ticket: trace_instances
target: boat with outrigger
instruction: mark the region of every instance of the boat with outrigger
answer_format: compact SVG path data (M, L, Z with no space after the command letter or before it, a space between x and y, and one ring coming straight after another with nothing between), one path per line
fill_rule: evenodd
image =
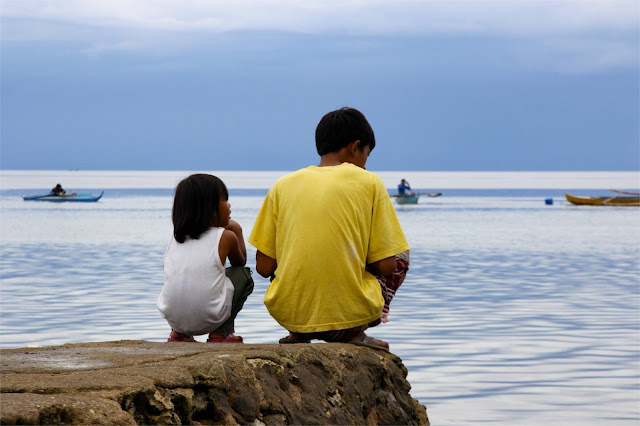
M22 197L24 201L37 201L60 202L97 202L103 196L104 192L103 190L100 194L82 193L75 193L60 195L55 195L50 193L42 195L28 195Z
M408 204L417 204L419 199L421 195L426 195L430 197L438 197L443 194L440 192L432 193L434 192L416 192L412 191L409 183L406 179L402 179L400 184L398 186L398 194L391 195L392 198L395 198L396 202L401 205Z
M622 194L624 195L601 196L597 197L575 196L565 193L566 200L575 205L609 206L640 206L640 192L635 192L610 189L617 194Z
M401 195L399 194L394 194L390 196L395 199L397 203L401 205L408 204L417 204L419 199L421 195L425 195L429 197L438 197L443 194L439 192L435 193L427 192L421 192L417 193L413 192L415 193Z

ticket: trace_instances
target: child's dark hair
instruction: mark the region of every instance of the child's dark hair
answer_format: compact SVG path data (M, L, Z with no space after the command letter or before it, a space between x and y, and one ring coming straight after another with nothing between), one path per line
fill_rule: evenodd
M224 183L217 177L207 174L194 174L182 180L176 187L172 212L172 220L174 227L174 238L180 243L184 243L187 237L197 239L213 225L214 218L219 218L219 206L220 196L228 200L228 191Z
M316 129L315 135L317 151L320 156L333 152L337 152L344 147L357 140L361 141L360 149L364 149L365 146L369 146L372 151L375 146L375 139L374 132L363 114L355 108L344 107L343 108L327 113L320 121Z

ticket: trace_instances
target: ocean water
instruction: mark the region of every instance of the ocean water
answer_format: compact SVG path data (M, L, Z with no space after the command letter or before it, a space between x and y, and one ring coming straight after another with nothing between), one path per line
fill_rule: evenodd
M608 188L636 190L640 185L638 172L532 173L474 173L380 172L390 191L401 178L407 178L415 189L444 193L438 198L421 197L419 204L395 207L412 249L410 270L391 307L391 321L369 331L371 335L386 340L408 368L412 395L427 407L433 425L458 425L479 423L518 424L638 425L640 418L640 207L576 207L563 200L564 191L577 195L609 194ZM0 347L44 346L75 342L136 339L164 342L170 330L154 306L163 283L162 257L171 234L170 212L174 185L190 172L1 171L0 176ZM216 172L229 186L232 217L242 225L246 239L269 186L284 172ZM236 321L236 330L249 343L274 343L286 333L268 314L261 300L269 282L254 272L256 287ZM46 192L58 182L75 192L106 192L98 204L26 202L19 196ZM255 268L255 249L248 244L249 267ZM553 198L553 205L545 205L545 198Z

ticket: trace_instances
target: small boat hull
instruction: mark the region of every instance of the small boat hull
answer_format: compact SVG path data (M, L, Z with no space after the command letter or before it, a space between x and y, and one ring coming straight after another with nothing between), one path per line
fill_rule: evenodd
M48 194L42 195L23 196L23 201L36 201L61 202L96 202L103 196L104 191L98 195L88 194L78 194L58 196Z
M573 196L569 194L565 194L566 199L573 204L578 205L614 206L640 206L640 197L636 196L628 196L630 197L623 196L601 197L581 197Z
M397 204L403 205L406 204L417 204L419 199L420 194L416 193L412 194L400 196L395 197Z

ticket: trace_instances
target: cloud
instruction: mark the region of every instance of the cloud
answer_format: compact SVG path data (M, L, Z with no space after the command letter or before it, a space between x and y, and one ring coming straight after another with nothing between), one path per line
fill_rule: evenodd
M2 5L2 44L18 41L43 42L62 41L75 43L81 53L92 57L109 53L138 51L148 55L169 55L173 52L200 46L223 48L230 40L218 34L249 34L245 43L233 43L233 50L247 48L259 50L278 45L281 39L266 39L265 32L319 36L339 36L418 37L427 38L442 37L466 39L479 38L509 40L514 45L513 58L525 67L572 73L593 72L620 67L638 67L638 0L304 0L233 0L3 0ZM233 40L244 40L240 35Z
M337 33L361 35L384 34L414 35L419 34L477 34L523 36L564 35L597 31L637 31L638 3L634 0L311 0L302 1L280 0L253 0L241 1L219 0L183 0L179 1L149 0L4 0L3 5L3 19L57 23L107 28L147 29L174 32L216 32L240 30L270 30L316 34L323 33Z

